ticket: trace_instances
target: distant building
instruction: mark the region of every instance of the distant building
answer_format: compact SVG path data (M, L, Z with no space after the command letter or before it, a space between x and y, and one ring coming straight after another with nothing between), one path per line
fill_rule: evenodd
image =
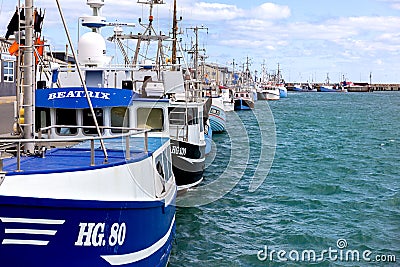
M227 67L221 66L217 66L219 65L215 63L207 64L208 63L204 64L200 67L204 73L205 80L206 79L207 79L209 83L213 83L216 85L224 85L229 84L232 79L232 73Z
M16 96L16 60L17 60L15 56L11 56L8 49L13 42L7 41L3 38L0 38L0 92L0 96Z

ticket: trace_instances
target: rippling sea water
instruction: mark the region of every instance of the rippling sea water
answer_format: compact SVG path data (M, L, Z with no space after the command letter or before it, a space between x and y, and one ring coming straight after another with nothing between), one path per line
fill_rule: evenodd
M291 93L288 98L273 102L258 101L254 113L246 111L228 114L228 133L213 135L215 158L211 157L205 175L205 183L220 179L223 170L235 177L238 168L226 168L230 159L239 151L230 149L233 141L230 134L236 130L238 121L243 123L249 142L243 144L243 149L250 148L249 160L243 162L244 174L233 189L221 198L209 204L195 207L178 207L176 218L176 238L170 260L169 266L360 266L400 266L400 92L373 93ZM257 120L267 120L268 110L272 111L276 129L276 150L271 170L264 161L259 165L262 147L271 145L268 140L262 139ZM249 185L257 168L267 178L255 192L249 192ZM361 257L364 251L371 251L365 257L374 261L376 256L396 256L396 263L368 262ZM275 253L263 261L256 255L267 248L268 252L282 250L286 252L280 261ZM316 261L301 261L301 254L306 250L316 251ZM360 252L360 261L356 262L352 256L344 257L349 250ZM331 249L338 251L329 255L321 252ZM204 192L204 199L214 191Z

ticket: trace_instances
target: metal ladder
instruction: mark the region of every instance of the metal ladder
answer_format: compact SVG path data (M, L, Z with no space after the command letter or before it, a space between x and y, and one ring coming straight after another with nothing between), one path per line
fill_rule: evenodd
M187 108L186 111L174 111L170 112L170 116L173 114L177 114L178 116L178 119L169 119L170 123L170 128L175 127L176 129L176 133L175 137L180 140L187 141L188 139L188 133ZM182 117L178 115L181 115L183 114L183 118L179 118L180 117ZM172 120L175 124L171 124ZM172 136L172 132L171 130L171 134Z
M33 5L33 1L25 1L25 6L22 7L18 6L19 14L19 22L18 39L21 44L23 30L25 33L25 44L19 46L19 51L20 53L17 58L18 69L17 70L17 106L19 111L17 116L20 123L22 114L24 117L24 122L18 124L24 128L24 137L29 139L34 137L35 127L34 119L35 121L35 105L34 107L35 99L35 86L34 79L35 75L34 52L34 32L33 28L34 24L33 13L34 8ZM26 151L33 152L34 144L27 144L25 148ZM22 21L20 17L21 11L23 9L26 20ZM25 113L20 113L22 109Z

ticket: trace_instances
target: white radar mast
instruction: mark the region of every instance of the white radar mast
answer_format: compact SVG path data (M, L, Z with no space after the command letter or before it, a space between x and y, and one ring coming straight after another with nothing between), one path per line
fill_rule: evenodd
M105 17L101 16L101 9L104 5L104 0L87 0L87 4L92 8L93 12L92 16L88 16L82 17L82 25L91 29L92 31L84 34L80 37L78 45L78 58L80 63L86 66L97 67L103 66L110 62L110 58L106 56L106 45L105 40L100 33L101 28L107 25Z

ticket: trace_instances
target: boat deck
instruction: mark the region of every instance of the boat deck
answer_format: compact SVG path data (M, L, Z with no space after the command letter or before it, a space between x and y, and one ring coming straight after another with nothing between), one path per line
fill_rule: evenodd
M46 152L44 157L38 156L31 156L21 157L20 168L20 172L17 171L17 157L3 159L3 171L7 172L7 175L32 174L44 173L65 172L102 168L119 165L129 162L138 162L150 156L168 140L168 138L162 138L148 137L148 151L144 152L144 138L136 137L130 139L130 159L126 160L125 147L125 142L119 138L118 140L112 139L106 140L105 145L107 149L108 157L108 162L104 164L104 155L99 143L95 141L95 165L91 166L91 159L90 142L84 142L70 148L57 148L51 149Z

